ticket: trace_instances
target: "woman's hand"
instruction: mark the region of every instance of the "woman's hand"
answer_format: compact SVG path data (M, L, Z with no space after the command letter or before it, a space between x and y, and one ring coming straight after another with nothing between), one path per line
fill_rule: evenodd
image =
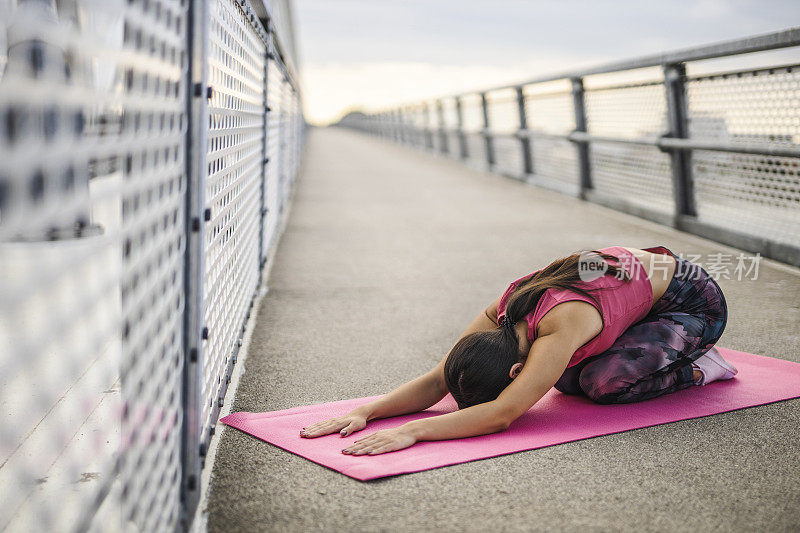
M339 431L343 438L366 427L367 421L367 417L355 412L351 412L346 415L319 422L303 429L300 433L300 437L312 438L330 434Z
M411 446L417 442L417 439L408 428L401 426L396 428L381 430L366 437L356 441L350 446L342 450L342 453L352 455L375 455L400 450Z

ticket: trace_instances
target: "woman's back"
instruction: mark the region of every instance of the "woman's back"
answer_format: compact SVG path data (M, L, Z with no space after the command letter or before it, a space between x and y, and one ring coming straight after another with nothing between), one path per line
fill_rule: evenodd
M648 277L652 287L653 302L656 302L666 291L669 284L674 274L676 263L672 255L667 248L659 247L644 249L645 250L633 248L623 247L634 255L641 263L644 271Z
M582 301L594 307L602 321L596 329L597 334L577 350L570 362L570 367L586 358L607 349L626 328L647 315L655 301L665 292L674 272L675 263L667 249L659 248L638 249L613 246L598 251L615 256L620 260L614 265L620 265L628 274L628 280L587 269L584 286L590 289L594 299L574 291L563 289L549 289L542 294L535 308L524 317L527 327L527 341L532 343L538 336L538 326L543 317L558 305L570 301ZM504 316L509 297L529 275L512 282L498 302L497 313L498 321ZM586 263L592 256L585 256Z

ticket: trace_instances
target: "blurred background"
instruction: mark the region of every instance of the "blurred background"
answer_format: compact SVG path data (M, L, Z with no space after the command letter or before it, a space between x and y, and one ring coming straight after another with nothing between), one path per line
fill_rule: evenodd
M338 120L345 112L356 109L373 110L408 102L493 87L610 62L784 29L800 21L800 4L789 0L749 1L745 0L593 1L588 0L548 1L409 0L404 2L356 0L298 0L295 4L302 82L305 88L305 110L308 122L321 126ZM782 51L784 59L797 59L797 51Z

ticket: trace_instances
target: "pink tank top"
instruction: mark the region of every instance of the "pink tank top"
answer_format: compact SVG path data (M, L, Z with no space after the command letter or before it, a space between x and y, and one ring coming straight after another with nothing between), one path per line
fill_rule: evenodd
M647 315L653 304L652 286L642 264L636 256L626 249L618 246L599 249L599 251L619 257L619 263L611 262L622 267L631 274L631 281L620 280L613 275L604 275L586 283L586 287L604 289L592 292L598 303L603 322L603 329L599 334L576 351L570 360L568 367L574 366L584 359L602 352L609 348L614 342L627 328ZM535 309L524 317L528 324L527 333L528 340L532 343L535 339L539 321L549 311L558 304L569 301L584 301L598 307L591 299L572 291L557 289L548 289L541 297ZM498 304L498 324L504 315L507 301L520 282L531 274L514 281L503 294ZM666 248L656 247L644 249L656 253L670 253Z

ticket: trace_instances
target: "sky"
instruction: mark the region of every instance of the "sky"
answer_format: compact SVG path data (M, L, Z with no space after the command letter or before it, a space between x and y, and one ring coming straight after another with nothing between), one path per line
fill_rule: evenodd
M594 65L800 26L800 0L527 0L294 0L295 27L306 118L313 124L329 124L355 108L368 111L417 100L485 88ZM800 51L795 47L782 54L800 63Z

